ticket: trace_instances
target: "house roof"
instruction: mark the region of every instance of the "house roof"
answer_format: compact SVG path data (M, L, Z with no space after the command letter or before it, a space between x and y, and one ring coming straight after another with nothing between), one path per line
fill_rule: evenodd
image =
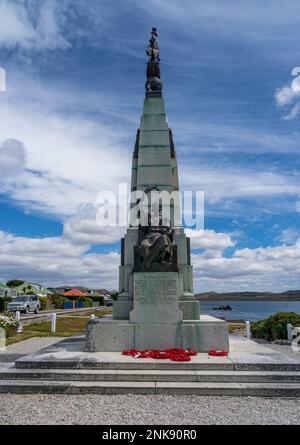
M31 287L36 293L51 294L53 294L53 292L43 286L40 285L35 283L32 283L24 281L22 284L14 288L17 292L22 291L23 291L23 289L27 287ZM39 289L35 286L38 286L42 288L43 289Z
M87 296L92 297L102 297L105 295L95 292L90 292L92 293L88 293Z
M33 287L31 283L24 281L23 283L18 286L17 285L14 289L18 291L19 290L21 290L25 287L29 286Z
M83 292L76 288L75 288L71 289L71 290L64 293L64 296L87 296L87 294Z

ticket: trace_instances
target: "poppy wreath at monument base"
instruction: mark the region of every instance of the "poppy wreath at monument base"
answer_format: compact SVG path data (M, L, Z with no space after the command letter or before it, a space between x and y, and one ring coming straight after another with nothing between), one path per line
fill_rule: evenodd
M124 350L122 353L123 355L130 356L135 358L144 359L148 358L162 360L168 360L180 362L190 361L192 356L196 356L197 352L190 350L179 349L173 348L175 349L157 350L146 350L142 351L138 350Z
M224 357L228 356L229 353L225 351L220 351L212 350L208 352L209 357L210 356L219 357Z

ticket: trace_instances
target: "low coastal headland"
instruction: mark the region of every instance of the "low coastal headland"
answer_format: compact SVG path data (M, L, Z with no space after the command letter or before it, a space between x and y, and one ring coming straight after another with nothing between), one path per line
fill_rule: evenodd
M250 292L252 291L244 292L240 292L218 293L214 292L198 293L195 297L200 301L214 300L243 301L300 301L300 290L291 290L284 292L280 293L262 292Z

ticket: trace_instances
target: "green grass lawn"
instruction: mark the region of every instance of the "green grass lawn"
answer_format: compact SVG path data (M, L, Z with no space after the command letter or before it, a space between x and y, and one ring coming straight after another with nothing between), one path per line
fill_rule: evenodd
M228 323L229 331L230 335L231 333L235 333L237 331L241 331L245 330L246 326L246 323L242 323L239 322L235 323Z
M74 316L67 316L63 317L57 317L56 332L51 334L51 322L47 321L33 324L25 325L22 333L17 333L16 330L11 328L6 331L6 344L8 345L25 340L30 338L37 337L68 337L85 331L86 326L90 319L90 317ZM101 317L107 315L107 311L96 310L98 311L93 312L97 317Z

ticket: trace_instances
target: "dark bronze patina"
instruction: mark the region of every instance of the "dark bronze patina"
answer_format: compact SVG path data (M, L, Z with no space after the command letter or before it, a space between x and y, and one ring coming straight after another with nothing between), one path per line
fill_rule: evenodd
M161 96L162 88L162 82L160 78L160 52L158 44L156 39L158 36L157 29L152 27L151 37L149 41L149 45L146 52L149 57L149 60L147 66L147 79L145 87L146 89L146 97L156 97Z
M153 209L146 215L146 225L144 218L141 219L141 213L139 212L140 221L139 230L138 243L134 249L135 258L134 259L134 271L137 272L178 272L177 259L177 246L174 242L173 237L174 231L169 221L163 220L161 208ZM149 186L144 192L148 195L154 190L159 191L155 186ZM154 220L157 224L152 224Z

